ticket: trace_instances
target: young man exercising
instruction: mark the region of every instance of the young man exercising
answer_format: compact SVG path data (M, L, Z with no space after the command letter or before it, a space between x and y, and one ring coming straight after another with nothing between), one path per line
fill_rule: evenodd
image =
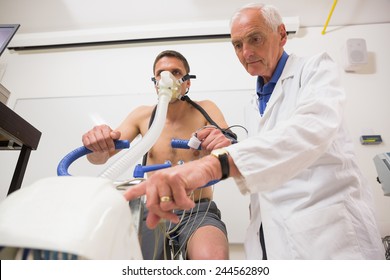
M169 50L161 52L156 58L153 67L154 78L156 85L160 78L160 74L164 71L169 71L175 78L184 80L180 86L181 94L187 102L179 99L171 100L168 109L164 128L160 136L146 155L146 165L161 164L169 160L174 165L189 162L208 154L212 150L221 146L231 145L231 138L219 135L213 143L202 143L202 150L190 149L172 149L171 144L172 138L183 139L189 139L194 131L213 124L225 130L228 126L220 109L212 102L208 100L194 102L186 96L191 84L189 77L190 67L185 57L176 51ZM188 211L179 211L178 215L183 217L179 224L165 223L165 230L150 230L144 224L142 232L142 249L144 259L166 259L167 255L164 249L166 240L175 239L185 259L229 259L227 234L225 225L221 219L220 212L213 200L213 190L211 185L189 194L196 204L194 208ZM113 130L108 125L100 125L93 128L82 136L83 145L94 152L87 156L89 161L94 164L103 164L117 152L114 147L114 140L119 139L133 141L139 134L144 136L153 120L153 112L156 106L140 106L130 113L117 129ZM207 118L201 111L207 112Z

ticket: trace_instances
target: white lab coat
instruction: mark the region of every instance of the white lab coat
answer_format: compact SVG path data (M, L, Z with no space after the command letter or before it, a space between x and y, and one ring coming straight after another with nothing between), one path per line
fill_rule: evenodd
M259 226L263 223L266 248L268 259L384 259L384 250L374 215L371 190L364 179L355 161L353 146L344 128L343 115L345 96L338 79L339 70L327 54L324 53L307 59L290 56L265 110L263 117L259 115L257 98L255 95L250 108L246 110L248 122L246 127L252 132L252 136L235 145L231 145L227 149L241 173L242 178L234 178L241 192L251 194L251 215L245 243L247 259L261 259L262 252L259 240Z

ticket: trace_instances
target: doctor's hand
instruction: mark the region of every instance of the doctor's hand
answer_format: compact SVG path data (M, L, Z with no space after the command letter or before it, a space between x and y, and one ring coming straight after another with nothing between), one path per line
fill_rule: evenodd
M202 150L206 150L211 152L214 149L226 147L232 144L231 140L224 135L221 130L213 127L206 127L196 132L196 136L201 142L201 144Z
M135 186L130 187L124 194L126 200L132 200L146 194L146 206L149 211L146 221L148 228L155 228L161 219L169 220L175 223L179 223L179 217L173 213L174 209L188 210L195 207L195 203L189 197L192 191L206 184L211 181L222 177L218 172L218 168L219 162L215 157L209 156L204 157L204 158L181 165L170 168L157 171L145 181Z

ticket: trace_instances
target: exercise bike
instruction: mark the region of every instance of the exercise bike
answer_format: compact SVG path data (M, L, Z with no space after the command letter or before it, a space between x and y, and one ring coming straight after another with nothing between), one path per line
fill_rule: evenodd
M63 176L51 177L42 179L13 193L0 202L0 259L94 259L98 260L109 259L143 259L139 244L139 231L143 204L141 200L130 202L126 201L121 193L126 188L143 180L142 178L135 178L125 183L113 181L127 169L131 166L149 150L160 134L164 124L168 104L172 97L173 93L177 92L179 87L173 76L168 72L162 72L159 87L159 98L155 121L146 135L119 160L112 165L100 177ZM89 151L84 150L81 154L73 153L73 157L64 163L68 164ZM118 148L128 148L130 143L122 142L117 142ZM63 161L56 170L60 172L64 171ZM65 166L66 173L69 165Z
M169 71L163 71L157 85L158 91L158 103L156 113L156 120L144 137L123 156L96 178L75 176L63 176L44 178L11 194L0 202L0 259L7 259L14 258L21 259L142 259L142 254L140 249L138 235L133 222L133 217L128 203L117 189L114 182L129 166L133 166L153 145L163 129L169 102L180 94L180 82Z

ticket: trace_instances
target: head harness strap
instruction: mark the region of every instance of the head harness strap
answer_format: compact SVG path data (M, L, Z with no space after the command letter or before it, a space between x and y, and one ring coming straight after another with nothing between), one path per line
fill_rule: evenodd
M191 75L187 74L185 75L180 79L178 80L180 84L181 84L186 81L192 79L196 79L196 75ZM155 83L153 84L157 84L157 81L155 77L152 77L151 80Z

